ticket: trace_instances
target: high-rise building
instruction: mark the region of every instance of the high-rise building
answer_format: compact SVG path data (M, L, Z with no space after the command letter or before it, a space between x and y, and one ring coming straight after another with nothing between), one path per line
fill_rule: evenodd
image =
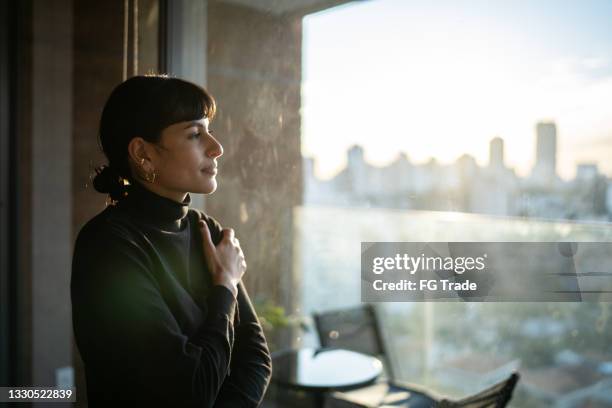
M358 145L354 145L349 148L347 155L348 166L354 165L358 165L361 166L364 162L364 152L363 147L362 147Z
M548 184L554 181L557 177L556 170L557 133L556 125L554 122L539 122L536 126L536 161L533 169L532 176L535 181Z
M503 140L499 137L495 137L490 141L489 150L489 168L504 168L504 144Z
M537 139L536 164L542 167L547 174L556 175L556 160L557 132L555 122L541 122L536 125Z
M364 159L364 149L358 145L354 145L347 151L347 166L346 170L347 176L347 182L354 193L359 194L367 192L369 183L368 175L369 175L368 169Z

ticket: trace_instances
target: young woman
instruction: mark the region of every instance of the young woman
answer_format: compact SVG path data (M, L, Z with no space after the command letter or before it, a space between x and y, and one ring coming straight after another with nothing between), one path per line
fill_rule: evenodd
M96 190L109 195L111 203L80 230L75 246L71 285L73 323L76 342L85 366L89 406L111 406L128 401L152 405L214 407L252 407L260 405L271 375L271 358L262 329L241 279L246 270L244 255L232 229L223 229L218 222L201 211L190 208L190 193L211 194L216 188L217 161L224 151L209 127L215 112L215 100L202 88L189 82L164 76L136 76L115 87L105 105L100 124L100 142L109 164L98 169L93 183Z

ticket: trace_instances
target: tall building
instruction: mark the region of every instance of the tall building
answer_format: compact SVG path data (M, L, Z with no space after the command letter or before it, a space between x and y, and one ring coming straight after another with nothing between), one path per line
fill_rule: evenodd
M504 144L503 140L499 137L495 137L490 141L489 150L489 168L504 168Z
M362 147L358 145L354 145L347 151L347 166L346 170L348 179L346 180L354 193L359 194L366 193L368 189L368 170L364 158L364 151Z
M348 164L347 164L349 167L355 165L361 166L364 162L364 152L363 147L362 147L358 145L354 145L349 148L349 149L347 153L347 158Z
M547 184L553 182L556 178L556 162L557 140L557 131L555 122L539 122L536 126L536 160L532 175L533 179L538 182Z
M555 122L541 122L536 125L537 139L536 164L541 166L546 174L555 175L556 173L556 162L557 132Z

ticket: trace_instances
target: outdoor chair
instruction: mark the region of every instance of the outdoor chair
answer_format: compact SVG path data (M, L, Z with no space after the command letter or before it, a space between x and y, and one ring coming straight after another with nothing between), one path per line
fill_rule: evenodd
M515 372L504 380L474 395L458 400L448 400L418 385L400 381L395 377L392 364L382 336L382 332L375 308L370 303L354 307L317 313L313 315L321 346L347 349L378 357L383 363L384 373L381 379L371 385L350 391L329 393L326 403L326 408L360 408L385 407L427 408L431 407L452 408L500 408L505 407L519 378Z
M476 394L456 401L442 399L438 406L441 408L501 408L505 407L512 397L512 393L518 381L519 377L518 373L512 373L508 378Z

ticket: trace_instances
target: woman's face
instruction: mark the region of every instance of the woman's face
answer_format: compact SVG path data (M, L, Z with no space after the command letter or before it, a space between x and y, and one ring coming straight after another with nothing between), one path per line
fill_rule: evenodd
M153 184L148 184L149 188L156 190L163 195L182 201L181 196L188 192L208 194L216 190L217 158L223 154L223 149L220 143L212 136L212 132L209 128L209 119L205 118L189 122L180 122L169 126L162 131L161 138L155 154L151 154L151 163L157 175Z

